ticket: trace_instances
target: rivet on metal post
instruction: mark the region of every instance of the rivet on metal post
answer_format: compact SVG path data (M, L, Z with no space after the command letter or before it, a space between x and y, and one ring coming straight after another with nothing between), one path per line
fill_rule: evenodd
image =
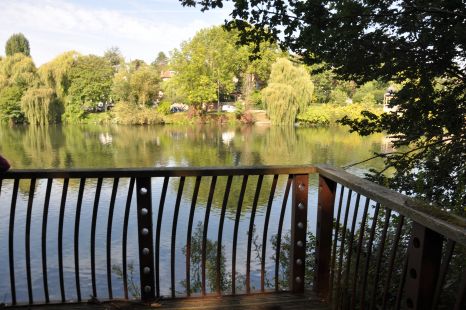
M301 266L302 264L302 260L301 259L297 259L296 262L297 265Z
M146 286L145 285L144 290L146 293L150 293L152 289L151 286Z
M142 208L141 211L141 215L147 215L148 213L148 209L146 208Z
M302 281L300 277L296 277L295 279L296 283L301 283Z
M302 222L298 222L297 226L299 229L303 229L304 228L304 224Z
M139 192L140 192L141 195L146 195L148 191L147 190L145 187L142 187Z
M302 210L304 209L304 205L301 201L298 205L298 207L301 211Z
M303 247L303 245L304 245L302 241L297 241L296 245L299 247Z
M149 274L151 270L150 267L144 267L143 273L144 272L145 274Z
M143 248L142 252L144 255L148 255L150 252L151 251L147 248Z
M149 231L147 228L143 228L141 231L141 234L145 236L146 235L148 235Z

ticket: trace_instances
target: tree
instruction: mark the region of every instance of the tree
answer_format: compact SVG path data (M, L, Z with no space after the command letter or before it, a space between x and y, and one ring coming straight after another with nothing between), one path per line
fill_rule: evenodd
M124 64L124 58L119 48L115 46L108 49L104 52L104 54L103 58L108 61L113 68L115 72L117 72L120 65Z
M273 124L293 124L298 113L304 111L305 107L310 104L314 87L307 70L302 66L295 66L292 62L285 58L280 58L272 66L270 77L268 85L263 91L263 96L266 106L268 116Z
M113 69L110 64L104 58L92 55L87 56L82 56L78 57L69 72L70 85L68 89L68 98L65 107L65 118L77 120L83 116L86 109L92 108L96 107L99 102L108 102L112 85Z
M162 71L166 70L167 66L168 66L169 60L168 56L163 52L162 51L158 53L156 59L150 64L154 67L161 73Z
M120 69L113 79L113 83L111 92L112 98L114 100L142 106L147 105L152 105L158 97L161 82L160 75L156 68L145 64L142 64L137 69L129 68L120 68Z
M219 103L221 97L231 94L236 88L236 82L240 74L247 64L247 52L246 48L237 48L234 43L237 39L235 34L227 32L220 27L214 27L201 30L189 41L182 43L181 50L173 50L171 57L171 67L176 73L170 82L175 84L183 92L187 102L199 108L204 103L215 102Z
M49 88L53 89L56 93L60 101L64 102L66 97L68 93L68 89L71 83L69 74L71 69L80 55L77 51L69 51L59 55L49 62L39 67L38 72L39 75L43 84Z
M11 56L8 56L0 60L0 116L1 120L16 123L20 123L24 121L24 114L21 110L20 100L23 94L29 87L38 82L36 68L31 58L20 53L17 53Z
M373 80L388 82L393 81L402 86L389 104L397 107L397 112L386 113L379 116L366 112L362 120L345 119L341 122L363 135L383 131L392 137L397 151L378 155L385 159L386 168L372 174L373 179L396 189L437 204L445 209L464 215L466 202L466 123L466 35L466 7L463 1L444 0L438 1L404 0L398 2L345 0L329 1L295 1L273 0L245 1L234 0L231 24L239 28L242 42L258 42L265 37L279 40L282 46L301 56L306 64L326 63L326 68L333 68L339 78L353 80L360 84ZM183 5L200 6L204 10L223 6L223 0L180 0ZM389 178L382 172L395 167L395 174ZM402 151L405 145L409 150Z
M45 125L51 123L59 123L62 112L63 105L59 101L54 90L50 88L36 87L32 87L26 92L21 99L21 107L27 117L29 123L35 125Z
M11 56L15 54L16 53L21 53L25 55L26 56L30 56L30 51L29 42L26 38L22 33L16 33L18 34L14 34L7 40L5 48L5 53L7 56Z

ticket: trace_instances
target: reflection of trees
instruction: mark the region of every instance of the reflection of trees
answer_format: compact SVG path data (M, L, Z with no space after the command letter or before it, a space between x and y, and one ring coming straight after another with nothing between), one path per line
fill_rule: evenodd
M298 128L282 126L267 127L253 126L245 126L233 128L227 126L199 125L175 126L117 126L88 124L38 127L34 126L7 128L3 125L0 131L1 144L0 152L12 161L13 166L17 168L82 167L142 167L175 165L190 166L223 166L256 165L326 163L341 166L370 157L370 151L380 151L381 135L373 135L369 137L361 137L356 134L348 134L346 130L340 127L324 128ZM228 145L222 142L222 134L226 131L236 133ZM111 141L104 143L100 139L102 135L112 137Z

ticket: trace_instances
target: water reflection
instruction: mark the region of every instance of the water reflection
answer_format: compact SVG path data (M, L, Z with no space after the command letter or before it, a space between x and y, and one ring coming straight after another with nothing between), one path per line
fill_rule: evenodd
M138 126L64 125L44 127L0 127L0 152L11 161L14 168L124 167L144 167L180 165L189 166L233 166L246 165L311 164L326 163L337 166L343 166L369 157L372 151L380 151L385 145L384 136L380 134L362 138L356 134L349 134L345 128L306 128L249 126L237 127L215 126ZM369 167L381 167L381 162L371 162L361 169Z

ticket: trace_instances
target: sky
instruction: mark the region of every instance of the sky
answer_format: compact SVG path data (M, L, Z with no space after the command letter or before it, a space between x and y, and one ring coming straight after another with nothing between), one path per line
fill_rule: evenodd
M66 51L75 50L83 54L103 55L106 49L116 46L120 49L127 61L141 59L149 63L153 61L160 50L167 53L175 48L179 48L182 41L192 38L197 31L203 28L222 24L231 11L226 8L201 13L199 8L191 8L183 7L178 0L20 0L0 0L0 55L5 55L4 45L12 34L22 32L29 41L32 57L37 67L47 62Z

